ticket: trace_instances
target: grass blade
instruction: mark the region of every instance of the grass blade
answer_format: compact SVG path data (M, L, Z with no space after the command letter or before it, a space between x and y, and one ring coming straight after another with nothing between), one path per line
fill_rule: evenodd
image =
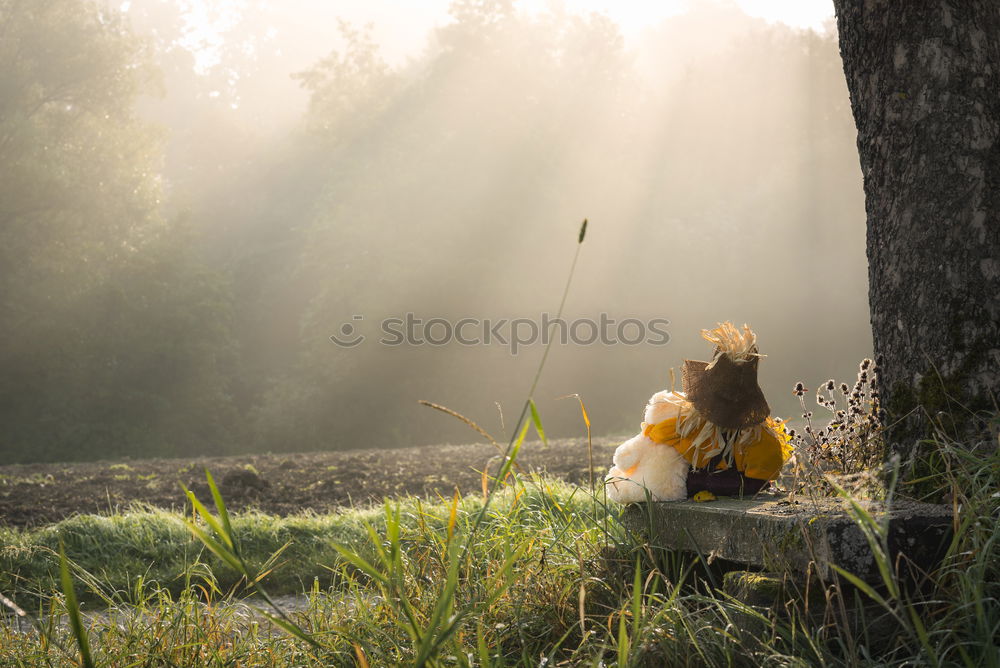
M547 445L547 440L540 416L535 403L533 399L529 399L530 413L532 422L542 442Z
M628 631L624 611L619 615L619 623L617 649L618 659L617 666L629 666L628 658L630 653Z
M447 541L450 543L453 537L457 518L457 511L460 500L460 494L458 488L456 488L452 504L450 508L449 517L447 528Z
M558 398L562 399L569 398L574 398L578 401L587 432L588 454L588 463L589 483L591 494L594 494L595 484L592 437L591 422L584 403L579 394L576 393Z
M255 607L256 611L267 619L271 623L277 626L290 635L299 639L315 647L319 647L316 641L302 629L299 626L276 615L273 615L264 610Z
M219 490L209 470L206 467L205 472L208 485L210 490L218 513L225 531L225 536L229 538L227 541L231 547L236 547L232 540L233 534L230 518L223 499Z
M358 668L369 668L369 663L363 649L358 643L353 643L353 648L355 652L355 656L357 660Z
M215 533L225 545L226 550L234 554L235 545L232 542L231 535L227 533L222 525L195 496L192 491L186 491L188 497L193 507L197 513L202 519ZM196 526L191 522L184 520L191 526Z
M516 460L517 456L526 436L527 431L530 425L529 421L524 421L521 429L506 459L497 476L498 483L503 481L510 472Z
M335 543L331 543L332 547L337 551L340 556L353 566L364 573L383 586L389 586L389 580L387 576L376 568L362 557L350 549L344 546Z
M241 573L244 571L242 564L236 556L228 549L209 535L202 529L189 520L185 519L184 522L188 529L211 551L219 558L235 570Z
M60 562L60 575L67 613L69 617L70 625L80 651L81 665L85 668L94 668L94 663L92 659L88 637L83 625L78 602L70 573L67 559L63 542L60 540L59 552Z
M885 598L878 594L872 586L857 576L841 567L831 563L830 567L834 569L839 575L849 581L855 587L899 620L898 615L893 607Z
M632 603L631 610L633 618L632 641L634 642L638 636L641 624L643 587L642 586L642 573L639 558L637 554L635 565L635 569L632 592Z

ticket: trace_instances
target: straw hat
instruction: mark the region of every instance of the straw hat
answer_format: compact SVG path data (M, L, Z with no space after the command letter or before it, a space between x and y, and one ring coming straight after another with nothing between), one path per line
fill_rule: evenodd
M729 322L721 323L715 330L702 330L702 337L716 345L712 362L685 360L682 375L682 385L687 399L710 422L727 429L737 429L754 426L763 422L770 414L769 406L758 383L757 374L760 356L756 343L756 336L746 324L741 332Z

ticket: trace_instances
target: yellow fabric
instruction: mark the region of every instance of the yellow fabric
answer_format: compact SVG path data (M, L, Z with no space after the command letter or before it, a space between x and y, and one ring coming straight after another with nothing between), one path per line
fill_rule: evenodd
M765 480L775 480L791 453L790 438L781 422L770 417L761 428L759 438L750 443L734 446L734 462L736 469L748 477ZM716 444L710 443L696 449L693 443L694 439L681 437L676 430L676 418L669 418L654 424L643 424L643 433L654 442L674 447L693 467L702 468L708 465L712 457L704 453L712 450ZM730 466L724 460L717 465L717 469L726 469Z

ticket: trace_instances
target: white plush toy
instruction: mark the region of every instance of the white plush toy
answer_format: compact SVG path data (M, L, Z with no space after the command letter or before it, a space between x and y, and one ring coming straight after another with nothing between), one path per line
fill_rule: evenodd
M660 391L651 397L645 409L642 432L618 446L613 457L613 466L605 479L608 498L623 504L647 501L646 489L654 501L669 501L685 499L687 492L686 482L690 464L676 449L656 442L647 435L647 425L653 425L672 417L687 404L682 394L668 391Z

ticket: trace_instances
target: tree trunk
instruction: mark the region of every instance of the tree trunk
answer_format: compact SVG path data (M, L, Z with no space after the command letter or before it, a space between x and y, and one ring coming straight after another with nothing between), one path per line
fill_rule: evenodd
M965 439L982 433L983 419L994 413L1000 378L1000 105L1000 3L994 0L835 0L842 57L856 125L866 199L870 310L883 411L888 424L909 415L889 431L890 444L902 454L910 453L930 418Z

